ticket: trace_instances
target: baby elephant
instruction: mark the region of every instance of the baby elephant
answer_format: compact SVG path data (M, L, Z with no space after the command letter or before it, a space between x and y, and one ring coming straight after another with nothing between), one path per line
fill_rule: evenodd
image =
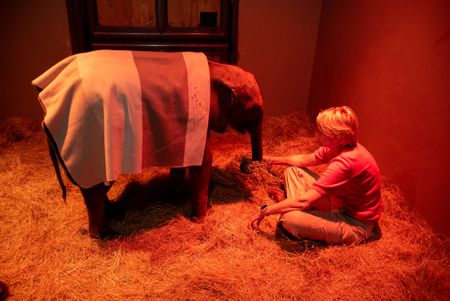
M106 223L105 208L109 203L105 182L113 182L122 173L138 173L149 167L171 167L171 182L178 182L184 179L186 167L190 174L190 189L192 193L192 218L200 220L207 214L208 190L212 168L212 155L209 134L210 129L223 134L228 124L242 134L248 132L251 138L252 160L262 160L262 143L261 136L263 113L263 102L259 87L253 75L236 66L208 61L204 54L188 52L174 53L110 50L99 50L73 55L61 61L32 82L40 93L38 98L45 112L43 126L48 138L51 157L65 198L66 191L60 175L59 164L63 167L69 179L80 188L88 213L90 237L105 238L114 234Z

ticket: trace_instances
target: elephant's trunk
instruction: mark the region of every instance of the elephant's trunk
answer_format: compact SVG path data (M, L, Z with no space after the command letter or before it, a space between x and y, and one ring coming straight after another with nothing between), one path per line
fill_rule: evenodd
M254 127L250 133L251 137L252 155L252 160L255 161L262 161L263 152L262 149L262 122L258 122L260 123L255 127Z

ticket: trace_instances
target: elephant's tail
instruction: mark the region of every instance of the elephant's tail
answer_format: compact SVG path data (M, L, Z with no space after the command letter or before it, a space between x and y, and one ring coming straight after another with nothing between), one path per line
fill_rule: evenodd
M62 179L62 178L58 162L57 153L49 139L47 139L49 150L50 155L55 171L60 187L61 187L63 200L65 201L66 199L67 192L66 187Z

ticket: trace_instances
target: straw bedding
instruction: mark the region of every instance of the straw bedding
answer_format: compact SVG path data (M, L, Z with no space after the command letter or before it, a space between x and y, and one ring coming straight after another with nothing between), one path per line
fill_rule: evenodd
M311 241L294 241L275 235L276 216L271 216L263 221L260 232L249 230L248 224L260 204L272 202L266 192L266 187L281 185L283 167L272 167L262 163L245 164L250 154L249 138L232 132L212 136L214 167L210 212L203 223L189 222L190 203L187 197L167 197L170 190L167 184L168 169L151 169L142 174L121 176L108 194L123 210L123 214L110 220L111 226L122 234L121 238L109 241L92 240L88 237L86 212L79 190L68 182L68 199L63 203L48 153L44 135L29 122L2 125L0 159L0 280L8 284L11 295L8 300L370 300L448 300L450 290L449 239L434 235L426 222L410 210L397 187L384 180L382 190L386 210L381 222L383 239L358 246L327 246ZM287 154L313 150L317 146L310 123L302 114L292 114L285 116L267 118L264 127L264 151L271 154ZM10 133L26 133L17 138L7 138ZM241 171L240 166L243 161L245 168Z

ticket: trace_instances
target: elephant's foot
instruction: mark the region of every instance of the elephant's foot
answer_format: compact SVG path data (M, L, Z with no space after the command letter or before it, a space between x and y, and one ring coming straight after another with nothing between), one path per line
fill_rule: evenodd
M212 171L212 154L210 146L209 137L206 142L203 161L201 166L189 166L190 178L190 185L192 197L192 220L198 221L202 221L206 217L208 209L209 192L209 188Z
M89 234L90 238L94 239L98 239L105 240L113 239L119 236L120 234L114 230L108 225L107 224L100 227L96 226L91 226L90 224L89 230Z
M104 229L98 233L98 237L102 240L107 240L114 239L120 236L120 233L119 233L110 227L108 226Z
M202 222L205 218L208 212L208 199L206 198L201 199L203 200L197 200L193 199L192 202L192 208L191 221L196 222Z
M191 222L200 224L204 222L205 218L206 217L199 218L192 216L190 219Z
M206 213L203 215L192 215L190 219L191 222L198 223L203 223L205 219L207 214Z
M107 195L108 188L102 183L87 189L81 188L81 191L84 199L88 214L89 226L89 234L91 238L98 239L109 239L118 236L117 232L110 228L106 221L106 211L108 206L111 212L113 206L109 201Z

